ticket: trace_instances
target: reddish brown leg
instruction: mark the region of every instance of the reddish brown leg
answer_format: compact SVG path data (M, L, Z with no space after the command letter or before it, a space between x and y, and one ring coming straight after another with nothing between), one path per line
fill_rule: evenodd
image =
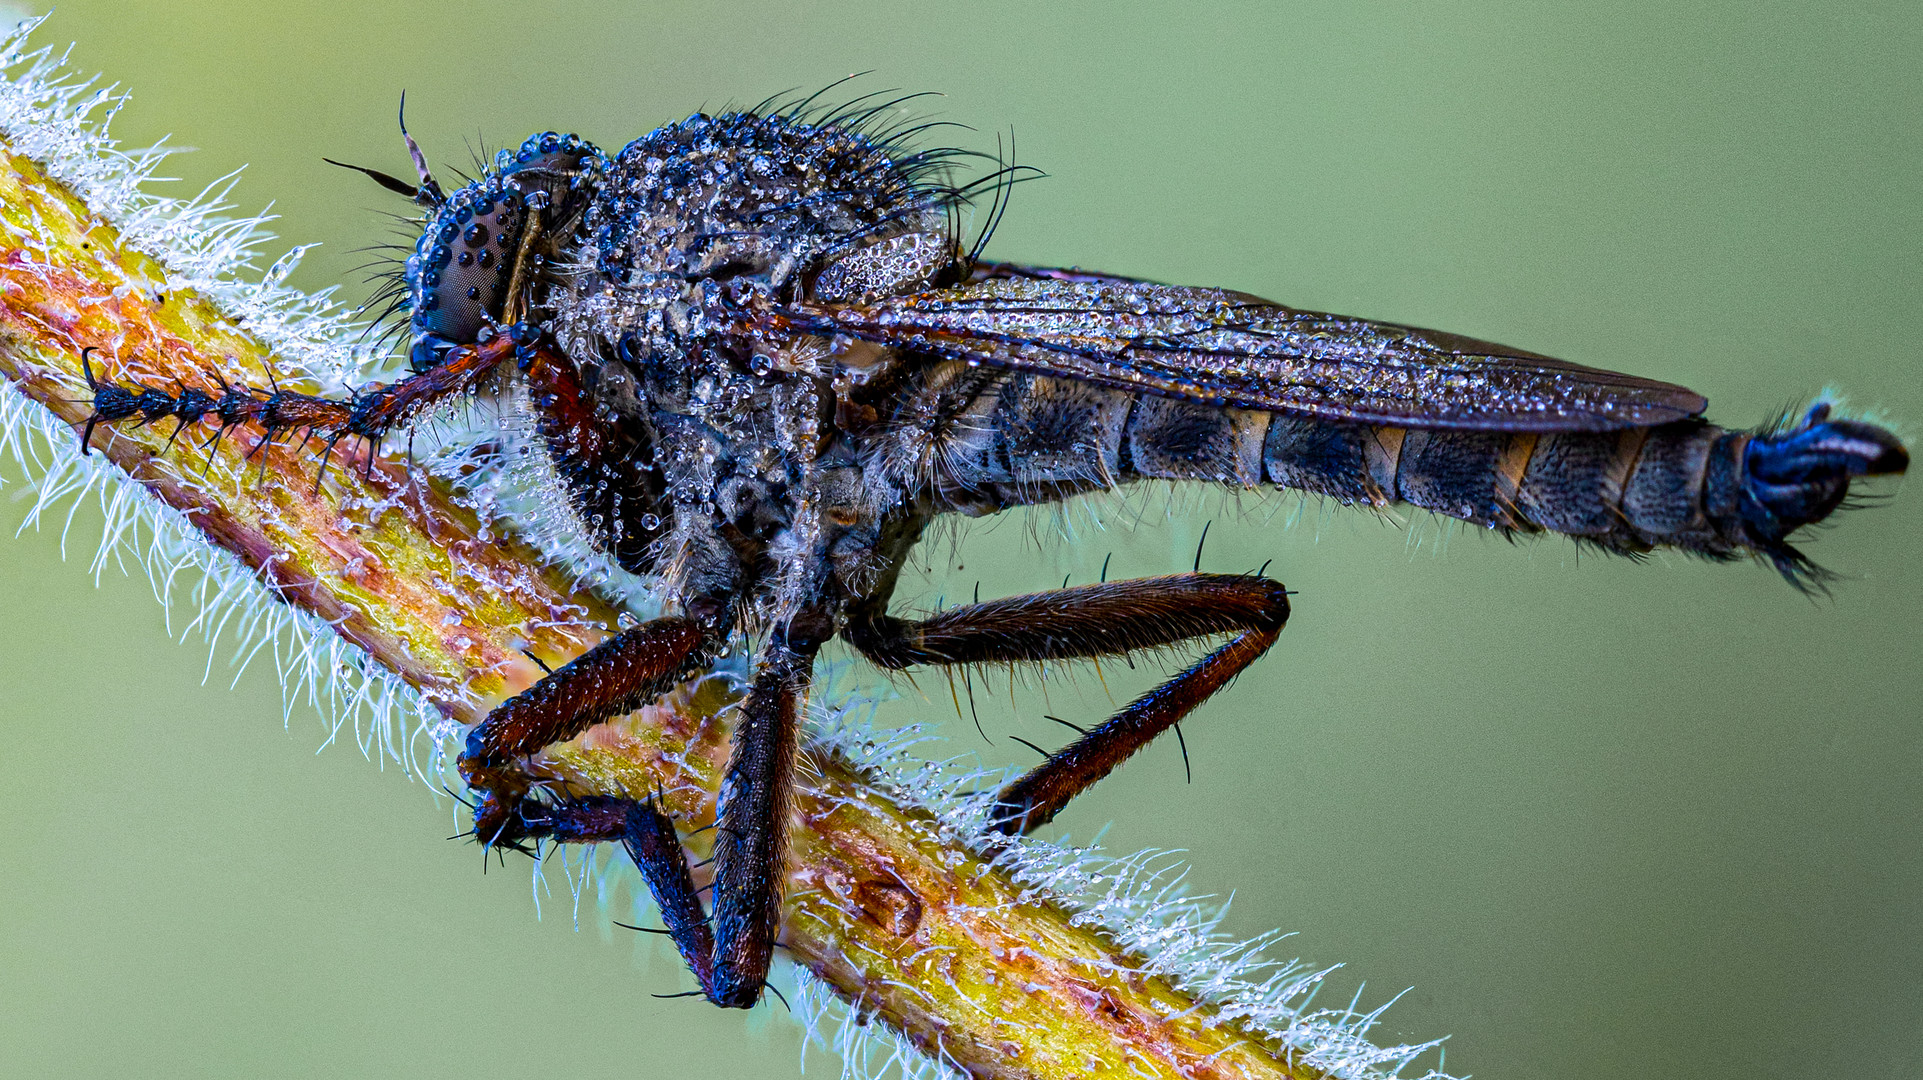
M817 648L775 633L758 660L754 682L740 706L717 812L713 917L704 910L672 822L653 803L601 797L546 803L524 798L527 786L516 759L650 700L696 664L710 651L695 619L663 619L635 628L593 650L496 709L471 735L460 765L471 786L485 794L476 811L476 833L492 845L513 845L533 837L580 844L622 839L655 898L669 933L709 1001L724 1007L749 1008L759 1002L778 932L789 810L792 800L799 711Z
M481 797L475 809L475 835L485 843L512 846L534 831L519 811L528 786L518 760L553 744L573 737L591 726L649 703L704 661L714 639L694 618L678 617L655 620L630 629L607 640L499 706L471 731L457 764L465 780Z
M793 792L798 709L809 682L815 646L791 643L777 631L758 660L753 685L742 702L733 734L733 750L722 782L714 849L714 906L712 923L699 898L672 822L650 802L625 805L622 838L657 903L667 930L708 1000L722 1007L751 1008L761 996L778 931L788 819ZM586 800L554 809L552 835L558 839L603 839L616 800Z
M764 649L751 690L743 702L733 736L733 751L722 782L715 845L713 986L707 988L710 1001L725 1007L750 1008L759 1000L778 931L789 815L793 792L799 709L809 684L816 646L790 643L785 634L776 633Z
M853 622L842 634L866 656L885 667L1036 661L1107 656L1161 647L1196 638L1227 634L1236 636L1005 788L997 797L993 828L1012 835L1027 833L1051 820L1067 803L1223 687L1276 641L1289 613L1286 590L1278 583L1261 577L1194 573L1076 587L959 607L919 622L884 616Z

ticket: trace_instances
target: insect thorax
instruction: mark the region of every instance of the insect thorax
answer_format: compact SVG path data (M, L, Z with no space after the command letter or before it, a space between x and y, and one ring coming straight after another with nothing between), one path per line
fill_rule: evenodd
M730 336L730 315L757 301L909 291L927 287L956 257L945 222L947 189L928 188L896 165L884 148L859 133L748 114L698 116L646 135L625 147L610 168L588 213L554 328L571 350L595 345L633 364L663 367L662 376L708 374L715 358L696 355Z
M835 545L872 554L879 534L850 545L842 535L851 527L873 533L891 496L865 489L847 433L837 428L837 363L823 339L749 332L745 315L802 298L842 298L926 290L957 262L956 246L947 227L948 189L927 186L893 160L886 147L858 133L774 116L694 116L629 144L608 167L574 244L562 255L546 307L552 336L581 368L599 420L629 433L649 460L603 461L596 484L653 489L651 562L679 592L732 592L751 583L728 575L780 579L773 607L790 609L799 596L819 594L831 582L791 578L829 572ZM621 544L621 523L603 519L604 539ZM578 465L561 445L556 458L564 474ZM621 478L630 469L649 473L651 479ZM645 500L628 499L629 514Z

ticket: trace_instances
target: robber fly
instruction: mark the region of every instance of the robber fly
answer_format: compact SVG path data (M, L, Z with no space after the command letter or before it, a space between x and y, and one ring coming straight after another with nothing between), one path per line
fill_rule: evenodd
M488 846L622 840L635 860L703 993L718 1006L749 1007L759 1001L775 940L800 709L819 648L837 634L881 668L1093 659L1199 641L1218 646L998 792L991 827L1026 834L1213 694L1274 644L1290 611L1285 589L1265 576L1186 573L972 603L917 620L888 611L909 550L940 514L981 516L1151 479L1284 487L1373 508L1401 501L1508 534L1554 531L1613 553L1669 548L1720 560L1757 556L1804 588L1821 581L1789 536L1841 506L1855 477L1904 471L1908 452L1889 431L1814 408L1797 420L1745 433L1705 422L1705 399L1684 388L1444 333L1289 308L1239 292L984 261L958 238L958 209L987 189L1002 204L1011 170L961 188L947 181L958 151L913 149L912 132L877 128L895 101L822 113L803 106L693 116L635 140L611 158L573 135L537 134L451 194L438 186L410 137L418 184L362 169L424 208L424 228L394 287L410 331L410 376L332 400L280 389L161 390L98 381L87 431L116 421L247 424L336 442L380 437L450 398L518 379L586 539L630 571L664 579L676 613L622 631L498 707L471 731L457 765L475 795L473 835ZM673 824L652 801L556 798L530 782L526 757L646 703L712 661L742 632L760 639L719 799L712 916L703 908Z

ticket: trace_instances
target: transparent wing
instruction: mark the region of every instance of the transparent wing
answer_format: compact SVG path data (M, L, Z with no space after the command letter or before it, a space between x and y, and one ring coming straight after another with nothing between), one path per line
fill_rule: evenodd
M1077 271L985 264L958 287L858 303L798 303L780 309L785 324L808 333L849 336L943 357L1228 406L1405 427L1542 431L1603 430L1660 424L1700 414L1706 399L1680 386L1592 368L1453 334L1294 309L1228 290L1170 286Z

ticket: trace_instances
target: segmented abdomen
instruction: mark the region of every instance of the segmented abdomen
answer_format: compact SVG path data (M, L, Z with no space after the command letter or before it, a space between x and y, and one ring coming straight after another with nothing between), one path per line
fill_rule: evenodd
M1264 435L1265 478L1282 485L1373 505L1399 501L1493 528L1519 532L1554 531L1621 551L1644 551L1660 544L1721 557L1746 549L1738 513L1741 454L1749 436L1695 421L1610 432L1535 433L1415 430L1350 426L1277 415Z
M936 445L927 463L952 507L974 513L1049 501L1138 479L1203 480L1244 487L1272 484L1375 507L1402 502L1496 529L1521 532L1554 531L1626 553L1667 545L1714 557L1773 550L1783 535L1762 536L1745 512L1745 449L1755 437L1694 420L1622 431L1552 433L1419 430L1361 425L1200 404L1042 376L973 369L930 381L905 411L939 423L899 432L903 447L924 436ZM1833 502L1800 521L1782 523L1791 528L1829 513Z

